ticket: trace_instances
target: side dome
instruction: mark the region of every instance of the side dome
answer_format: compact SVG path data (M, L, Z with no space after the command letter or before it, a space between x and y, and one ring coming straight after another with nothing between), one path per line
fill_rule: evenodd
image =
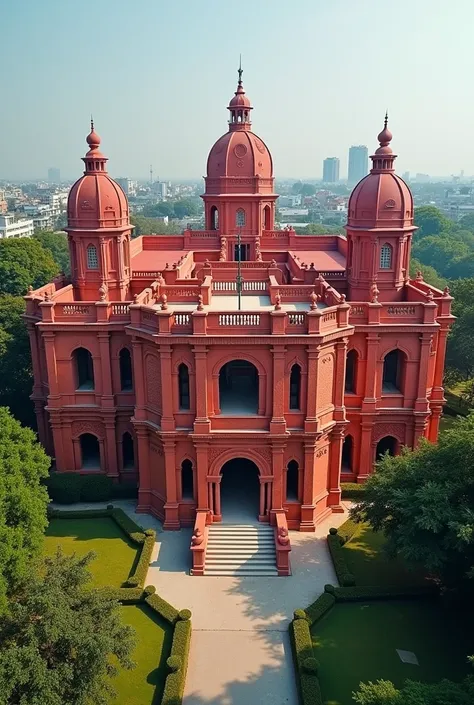
M351 194L348 206L348 226L359 228L403 228L413 224L413 198L410 190L405 181L395 174L394 165L395 156L390 146L392 135L387 126L388 118L386 114L383 129L378 136L379 147L371 158L373 165L370 173L357 184Z
M357 184L350 197L348 207L348 225L352 227L402 227L413 224L413 197L407 184L394 173L376 173L372 171Z
M129 210L127 198L121 188L108 174L106 170L107 158L99 151L100 139L91 123L91 132L86 139L90 148L83 160L86 168L82 177L75 182L70 191L67 205L68 227L78 229L94 230L102 228L113 228L129 225Z
M250 131L236 130L224 134L213 146L210 151L207 162L207 177L211 178L226 177L248 177L273 178L273 166L272 159L269 149L259 137Z

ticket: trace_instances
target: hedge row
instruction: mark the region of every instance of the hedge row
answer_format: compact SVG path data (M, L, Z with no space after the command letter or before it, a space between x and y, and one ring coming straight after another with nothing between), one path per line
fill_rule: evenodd
M127 579L126 583L128 587L143 587L145 582L148 571L155 542L155 532L152 534L144 536L144 541L143 541L139 559L134 573Z
M341 483L341 498L345 500L352 500L356 501L361 498L365 490L365 486L362 482L361 484L355 483Z
M296 610L294 614L296 619L301 619L301 611L305 615L308 622L311 625L317 621L332 608L335 602L335 596L327 591L322 594L318 599L304 610Z
M342 547L339 535L337 534L329 534L327 538L328 546L331 556L337 578L341 586L346 587L350 587L355 585L355 577L351 572L347 564L345 553Z
M179 618L179 613L177 609L172 606L157 594L151 594L146 597L145 601L149 606L163 617L167 621L172 625L175 625Z
M166 678L164 690L161 705L181 705L183 697L188 664L192 628L189 614L189 618L185 619L180 618L183 612L189 613L189 610L181 610L179 621L175 625L172 643L171 654L167 661L170 672Z
M317 669L318 671L318 663L314 657L311 637L308 620L304 618L295 618L290 624L289 630L294 662L296 670L296 678L300 701L305 705L323 705L323 703Z
M376 586L344 587L324 586L327 593L334 596L336 602L358 601L392 599L406 599L435 597L439 595L439 590L435 583L418 586Z
M72 472L62 473L53 471L46 481L46 486L52 501L62 504L72 504L81 501L87 502L106 501L112 498L135 498L137 494L137 482L129 482L118 484L113 482L112 478L102 474L83 474Z
M121 588L105 587L100 590L107 595L107 596L117 600L123 604L138 604L143 602L143 591L142 587L134 588Z

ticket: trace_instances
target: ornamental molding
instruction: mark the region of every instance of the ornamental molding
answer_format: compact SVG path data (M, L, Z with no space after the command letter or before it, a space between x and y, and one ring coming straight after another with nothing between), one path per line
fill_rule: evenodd
M382 423L384 424L376 424L374 428L373 433L372 440L374 444L378 443L381 439L387 436L391 436L396 438L400 443L405 443L406 431L406 425L404 424Z
M104 426L103 422L97 421L85 421L74 421L72 425L72 438L76 439L82 435L88 433L96 436L99 440L103 440L105 435Z

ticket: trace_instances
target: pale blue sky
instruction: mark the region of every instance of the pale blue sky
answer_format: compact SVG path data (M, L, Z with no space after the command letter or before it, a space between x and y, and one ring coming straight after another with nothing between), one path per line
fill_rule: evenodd
M371 152L388 106L398 171L426 172L431 174L474 173L474 52L472 44L474 4L471 0L284 0L133 0L1 0L0 178L45 177L48 166L58 166L63 176L73 178L81 174L89 116L92 111L112 176L146 177L151 162L156 176L164 178L194 178L204 174L208 151L216 139L227 130L227 104L235 89L238 57L242 51L245 88L254 105L253 128L267 143L273 155L276 177L318 177L324 156L340 156L342 177L346 175L348 146L367 143Z

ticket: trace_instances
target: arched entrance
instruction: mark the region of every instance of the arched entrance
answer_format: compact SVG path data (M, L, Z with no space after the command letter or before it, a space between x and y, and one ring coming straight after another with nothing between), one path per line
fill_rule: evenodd
M389 455L393 456L397 454L397 448L398 444L397 439L392 436L385 436L377 442L376 451L376 460L378 461L388 452Z
M260 497L259 469L253 461L245 458L235 458L228 461L222 466L221 473L220 491L222 522L239 523L247 523L251 521L257 521L259 515Z

